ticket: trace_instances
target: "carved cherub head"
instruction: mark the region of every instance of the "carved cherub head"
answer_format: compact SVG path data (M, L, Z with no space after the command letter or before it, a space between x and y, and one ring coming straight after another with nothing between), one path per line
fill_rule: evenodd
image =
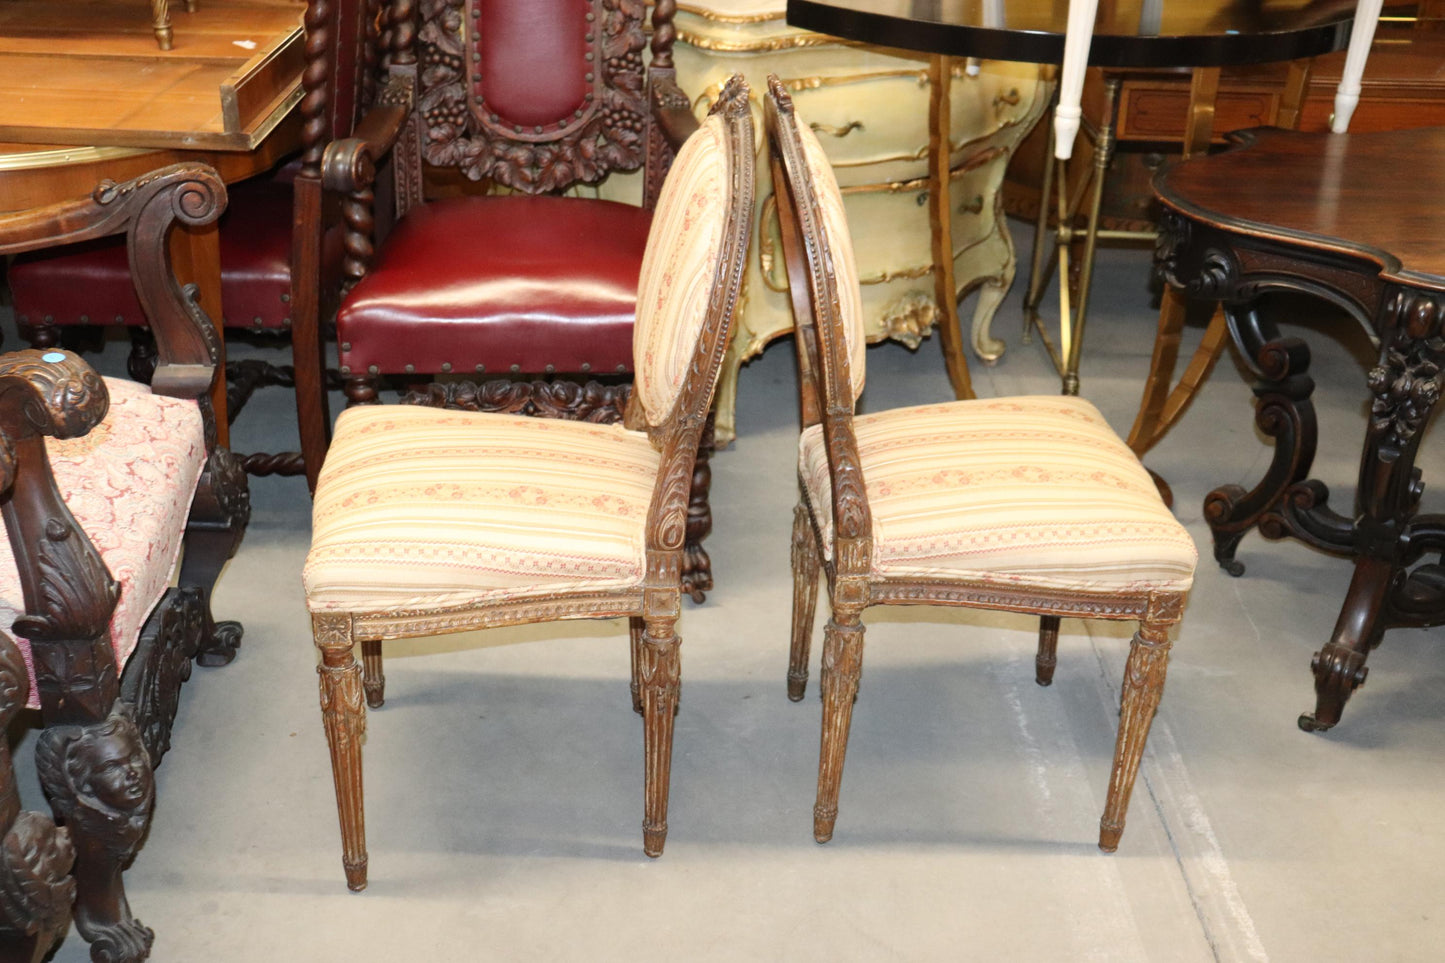
M37 743L37 765L44 788L68 822L99 831L109 826L104 834L118 843L132 844L144 830L154 799L154 782L151 763L128 709L117 707L104 722L83 726L66 726L45 730Z

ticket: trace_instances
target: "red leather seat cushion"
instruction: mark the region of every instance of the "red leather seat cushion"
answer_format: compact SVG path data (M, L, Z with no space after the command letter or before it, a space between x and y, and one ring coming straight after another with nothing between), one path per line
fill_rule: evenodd
M406 372L409 364L416 373L484 372L611 372L632 370L632 330L638 281L651 213L630 205L590 199L508 195L440 200L412 210L387 239L367 276L345 297L337 318L340 364L354 374Z
M220 224L220 255L222 271L222 304L225 326L280 328L290 323L290 266L292 197L290 185L264 179L240 183L230 188L228 205ZM8 273L20 325L53 324L57 325L121 323L139 325L146 324L130 278L123 235L19 256Z

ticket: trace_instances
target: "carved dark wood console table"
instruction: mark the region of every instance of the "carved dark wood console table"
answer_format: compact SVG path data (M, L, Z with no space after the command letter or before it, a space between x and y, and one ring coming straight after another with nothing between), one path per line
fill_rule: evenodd
M1445 127L1353 135L1303 134L1264 129L1239 135L1240 147L1228 153L1186 161L1159 177L1154 190L1166 208L1157 259L1167 281L1190 296L1222 301L1232 337L1256 376L1257 426L1275 440L1275 455L1263 479L1249 492L1236 485L1224 485L1207 495L1204 514L1214 536L1214 556L1232 575L1243 573L1234 553L1243 535L1255 527L1267 538L1293 537L1354 562L1354 574L1332 635L1312 661L1318 705L1298 720L1304 730L1327 730L1339 720L1344 704L1366 677L1366 657L1388 628L1445 623L1445 516L1418 513L1424 483L1414 464L1421 433L1445 385L1445 246L1438 229L1438 215L1445 192ZM1373 399L1361 456L1356 505L1344 513L1329 505L1326 485L1309 477L1317 439L1309 349L1300 338L1282 336L1259 299L1277 290L1303 293L1340 307L1377 336L1379 359L1366 377Z

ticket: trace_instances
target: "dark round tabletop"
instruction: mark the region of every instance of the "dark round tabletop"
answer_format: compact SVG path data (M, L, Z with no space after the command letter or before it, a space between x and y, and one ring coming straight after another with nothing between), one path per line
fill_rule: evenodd
M1342 50L1348 43L1355 3L1348 0L1101 0L1089 57L1090 65L1110 67L1197 67L1287 61ZM787 22L791 25L856 41L935 54L1042 63L1062 62L1068 0L787 0Z

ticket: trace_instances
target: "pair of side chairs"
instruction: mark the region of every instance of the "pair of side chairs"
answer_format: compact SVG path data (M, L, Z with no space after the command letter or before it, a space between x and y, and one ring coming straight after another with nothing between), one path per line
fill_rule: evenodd
M353 408L343 413L317 487L312 542L303 577L320 663L320 702L335 780L347 884L356 891L367 885L361 745L367 702L381 703L381 644L384 640L527 622L627 616L630 620L633 707L643 715L645 767L644 852L660 856L665 839L674 714L678 707L680 580L687 481L737 303L752 222L753 130L747 87L734 76L700 129L685 142L662 188L644 255L633 340L638 378L623 427L418 408ZM840 193L817 139L796 117L784 85L770 77L766 121L796 323L803 424L793 545L794 597L788 694L803 697L819 573L826 573L831 606L822 659L823 730L813 833L820 842L832 837L849 725L861 669L864 607L876 604L946 604L1034 613L1041 617L1037 680L1051 682L1060 617L1068 616L1138 621L1124 676L1121 718L1099 846L1116 848L1148 730L1162 691L1171 629L1182 613L1196 558L1193 542L1163 504L1146 472L1093 406L1075 397L1028 397L954 402L853 417L863 383L865 342L857 273Z
M52 348L0 354L0 508L8 538L0 548L0 721L9 722L26 706L40 712L35 767L56 819L21 811L6 742L0 752L0 959L38 961L73 919L94 960L133 963L148 957L153 935L130 911L121 874L144 840L155 800L154 768L168 748L182 682L190 676L192 662L222 666L233 658L242 633L238 623L212 620L211 588L242 537L250 513L247 479L234 456L218 445L209 392L217 370L219 339L191 289L182 289L169 265L169 239L176 226L202 227L214 222L226 205L226 188L212 169L199 165L175 165L119 185L103 182L89 198L0 216L0 257L57 243L122 234L137 297L151 321L159 353L150 386L101 377L72 352Z

